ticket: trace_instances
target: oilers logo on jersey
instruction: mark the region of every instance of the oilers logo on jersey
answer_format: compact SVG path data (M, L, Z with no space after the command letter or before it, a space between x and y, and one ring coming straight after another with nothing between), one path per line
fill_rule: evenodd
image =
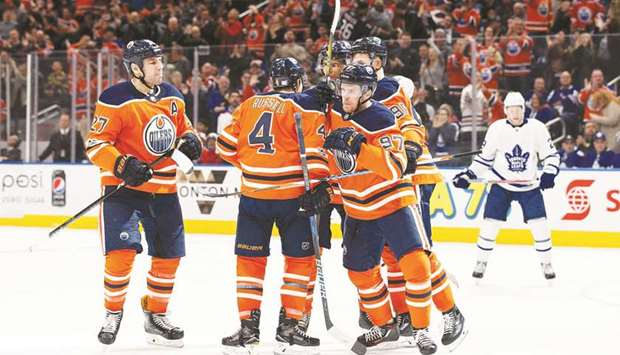
M334 155L336 164L339 170L346 174L351 173L356 170L355 169L357 165L356 159L352 154L346 151L334 150L330 151Z
M529 152L523 152L523 149L517 144L512 150L512 154L508 153L504 153L508 163L508 170L515 172L521 172L527 170L527 162L530 156Z
M174 143L176 135L176 128L170 119L165 115L159 114L152 117L146 125L144 129L143 139L145 146L149 152L154 155L160 155L165 153L171 149Z

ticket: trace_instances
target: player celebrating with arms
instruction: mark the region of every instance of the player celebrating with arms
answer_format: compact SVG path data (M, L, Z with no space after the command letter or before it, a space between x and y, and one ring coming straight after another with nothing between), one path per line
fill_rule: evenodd
M86 146L88 158L101 169L101 184L105 193L120 187L120 191L101 203L99 226L105 258L104 286L106 317L98 336L100 342L109 346L115 341L123 315L123 307L135 256L143 251L138 223L142 224L148 246L148 253L152 258L151 268L147 276L148 295L143 296L142 301L148 343L183 347L184 330L171 324L166 316L167 306L172 293L180 258L185 255L184 229L181 210L176 190L176 166L170 158L164 158L152 167L149 162L169 153L178 145L177 149L194 161L200 157L202 146L185 114L183 95L174 86L163 82L162 49L149 39L128 42L123 54L123 62L131 80L111 86L98 99Z
M551 263L551 235L546 218L546 211L541 190L552 188L555 184L554 180L559 172L559 154L555 148L545 125L536 119L524 119L525 102L523 96L517 92L509 92L504 102L506 118L495 122L489 127L483 145L482 152L476 156L468 169L456 175L453 182L455 187L467 189L471 180L483 175L489 169L499 180L535 180L539 161L543 166L543 172L539 184L502 183L493 185L488 195L484 211L484 219L481 227L477 245L479 250L477 262L472 277L483 278L488 258L495 245L497 235L502 221L506 221L511 202L516 200L521 206L525 222L530 226L535 242L535 248L540 257L543 273L546 279L554 279L555 275Z

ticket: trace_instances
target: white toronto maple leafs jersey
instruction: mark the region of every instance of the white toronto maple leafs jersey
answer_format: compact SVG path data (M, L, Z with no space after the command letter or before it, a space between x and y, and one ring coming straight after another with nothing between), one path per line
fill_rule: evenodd
M558 174L560 161L558 153L551 139L546 126L541 122L535 119L525 119L523 124L519 126L514 126L506 119L495 121L488 129L482 147L482 152L475 156L469 169L479 177L483 177L488 170L492 179L505 180L524 180L533 181L537 179L539 161L543 168L543 173ZM528 191L538 187L538 182L531 184L510 184L504 183L500 184L503 188L513 191Z

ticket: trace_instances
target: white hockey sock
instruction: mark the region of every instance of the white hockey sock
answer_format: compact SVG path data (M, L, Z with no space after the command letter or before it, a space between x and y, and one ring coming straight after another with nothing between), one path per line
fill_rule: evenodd
M478 261L486 262L494 248L496 243L496 238L502 221L491 219L484 219L481 226L480 231L479 237L477 242L478 252Z
M534 245L538 255L539 255L541 262L546 263L551 263L551 253L552 247L551 234L546 218L538 218L540 219L531 220L527 223L530 227L532 233L534 237Z

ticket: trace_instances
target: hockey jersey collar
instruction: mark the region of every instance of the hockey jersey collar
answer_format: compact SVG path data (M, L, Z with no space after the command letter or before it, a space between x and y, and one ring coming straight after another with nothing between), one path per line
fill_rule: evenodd
M506 123L514 128L518 128L522 127L529 122L527 118L524 118L523 122L519 125L513 125L508 118L507 120L506 118Z

